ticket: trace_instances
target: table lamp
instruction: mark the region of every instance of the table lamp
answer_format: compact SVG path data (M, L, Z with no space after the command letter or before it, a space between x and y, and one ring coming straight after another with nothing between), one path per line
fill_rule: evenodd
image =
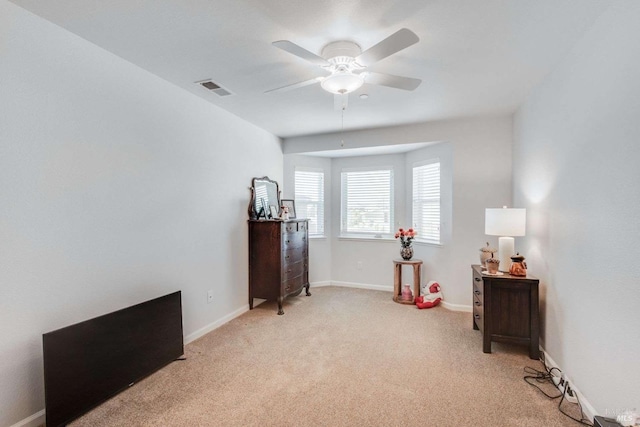
M526 209L522 208L508 208L505 206L502 208L486 208L485 217L485 234L499 237L498 255L500 262L499 267L500 271L509 272L511 262L510 256L515 255L514 242L514 236L524 236L526 223Z

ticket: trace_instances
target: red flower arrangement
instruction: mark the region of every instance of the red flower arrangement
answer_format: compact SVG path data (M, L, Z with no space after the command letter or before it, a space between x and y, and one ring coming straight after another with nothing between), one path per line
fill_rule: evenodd
M410 247L413 239L414 239L417 234L417 232L412 228L405 230L403 228L399 228L398 232L394 235L396 239L400 238L400 242L402 247L404 248L406 247Z

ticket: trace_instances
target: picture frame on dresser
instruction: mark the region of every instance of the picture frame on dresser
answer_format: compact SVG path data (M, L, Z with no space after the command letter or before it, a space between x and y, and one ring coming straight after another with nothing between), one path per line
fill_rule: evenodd
M271 205L269 206L270 214L270 219L279 219L278 209L275 205Z
M282 206L288 208L289 218L290 219L295 219L297 218L296 214L295 205L295 200L291 199L281 199Z

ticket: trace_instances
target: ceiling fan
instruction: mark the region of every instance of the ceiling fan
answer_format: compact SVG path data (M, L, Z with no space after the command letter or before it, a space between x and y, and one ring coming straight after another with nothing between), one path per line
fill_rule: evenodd
M331 74L327 76L311 79L269 90L264 93L285 91L299 88L319 83L324 90L334 94L334 105L336 109L343 110L347 107L348 93L355 91L365 83L385 86L410 91L415 90L421 83L420 79L399 76L368 71L368 67L379 61L400 51L418 42L418 36L410 30L403 28L370 48L363 52L357 43L349 41L335 41L324 46L320 56L315 54L288 40L274 41L273 45L285 51L319 66Z

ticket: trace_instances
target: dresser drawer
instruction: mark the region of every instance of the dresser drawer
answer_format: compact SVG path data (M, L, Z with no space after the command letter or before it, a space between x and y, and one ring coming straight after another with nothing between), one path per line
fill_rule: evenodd
M301 232L306 234L307 228L307 224L304 220L300 222L285 222L283 227L282 228L282 233L285 234L300 232Z
M305 283L305 276L302 274L298 275L298 276L290 278L282 282L283 292L285 295L290 294L296 292L302 288Z
M297 233L287 234L283 235L282 243L282 247L283 251L287 251L288 249L305 247L307 238L306 237L306 233L296 232Z
M283 270L283 280L287 280L294 277L301 275L305 270L306 262L301 260L297 262L286 265Z
M283 251L283 260L285 265L307 259L307 249L306 245L301 247L289 247Z
M285 222L282 228L282 233L285 234L289 234L298 232L298 223L294 222Z

